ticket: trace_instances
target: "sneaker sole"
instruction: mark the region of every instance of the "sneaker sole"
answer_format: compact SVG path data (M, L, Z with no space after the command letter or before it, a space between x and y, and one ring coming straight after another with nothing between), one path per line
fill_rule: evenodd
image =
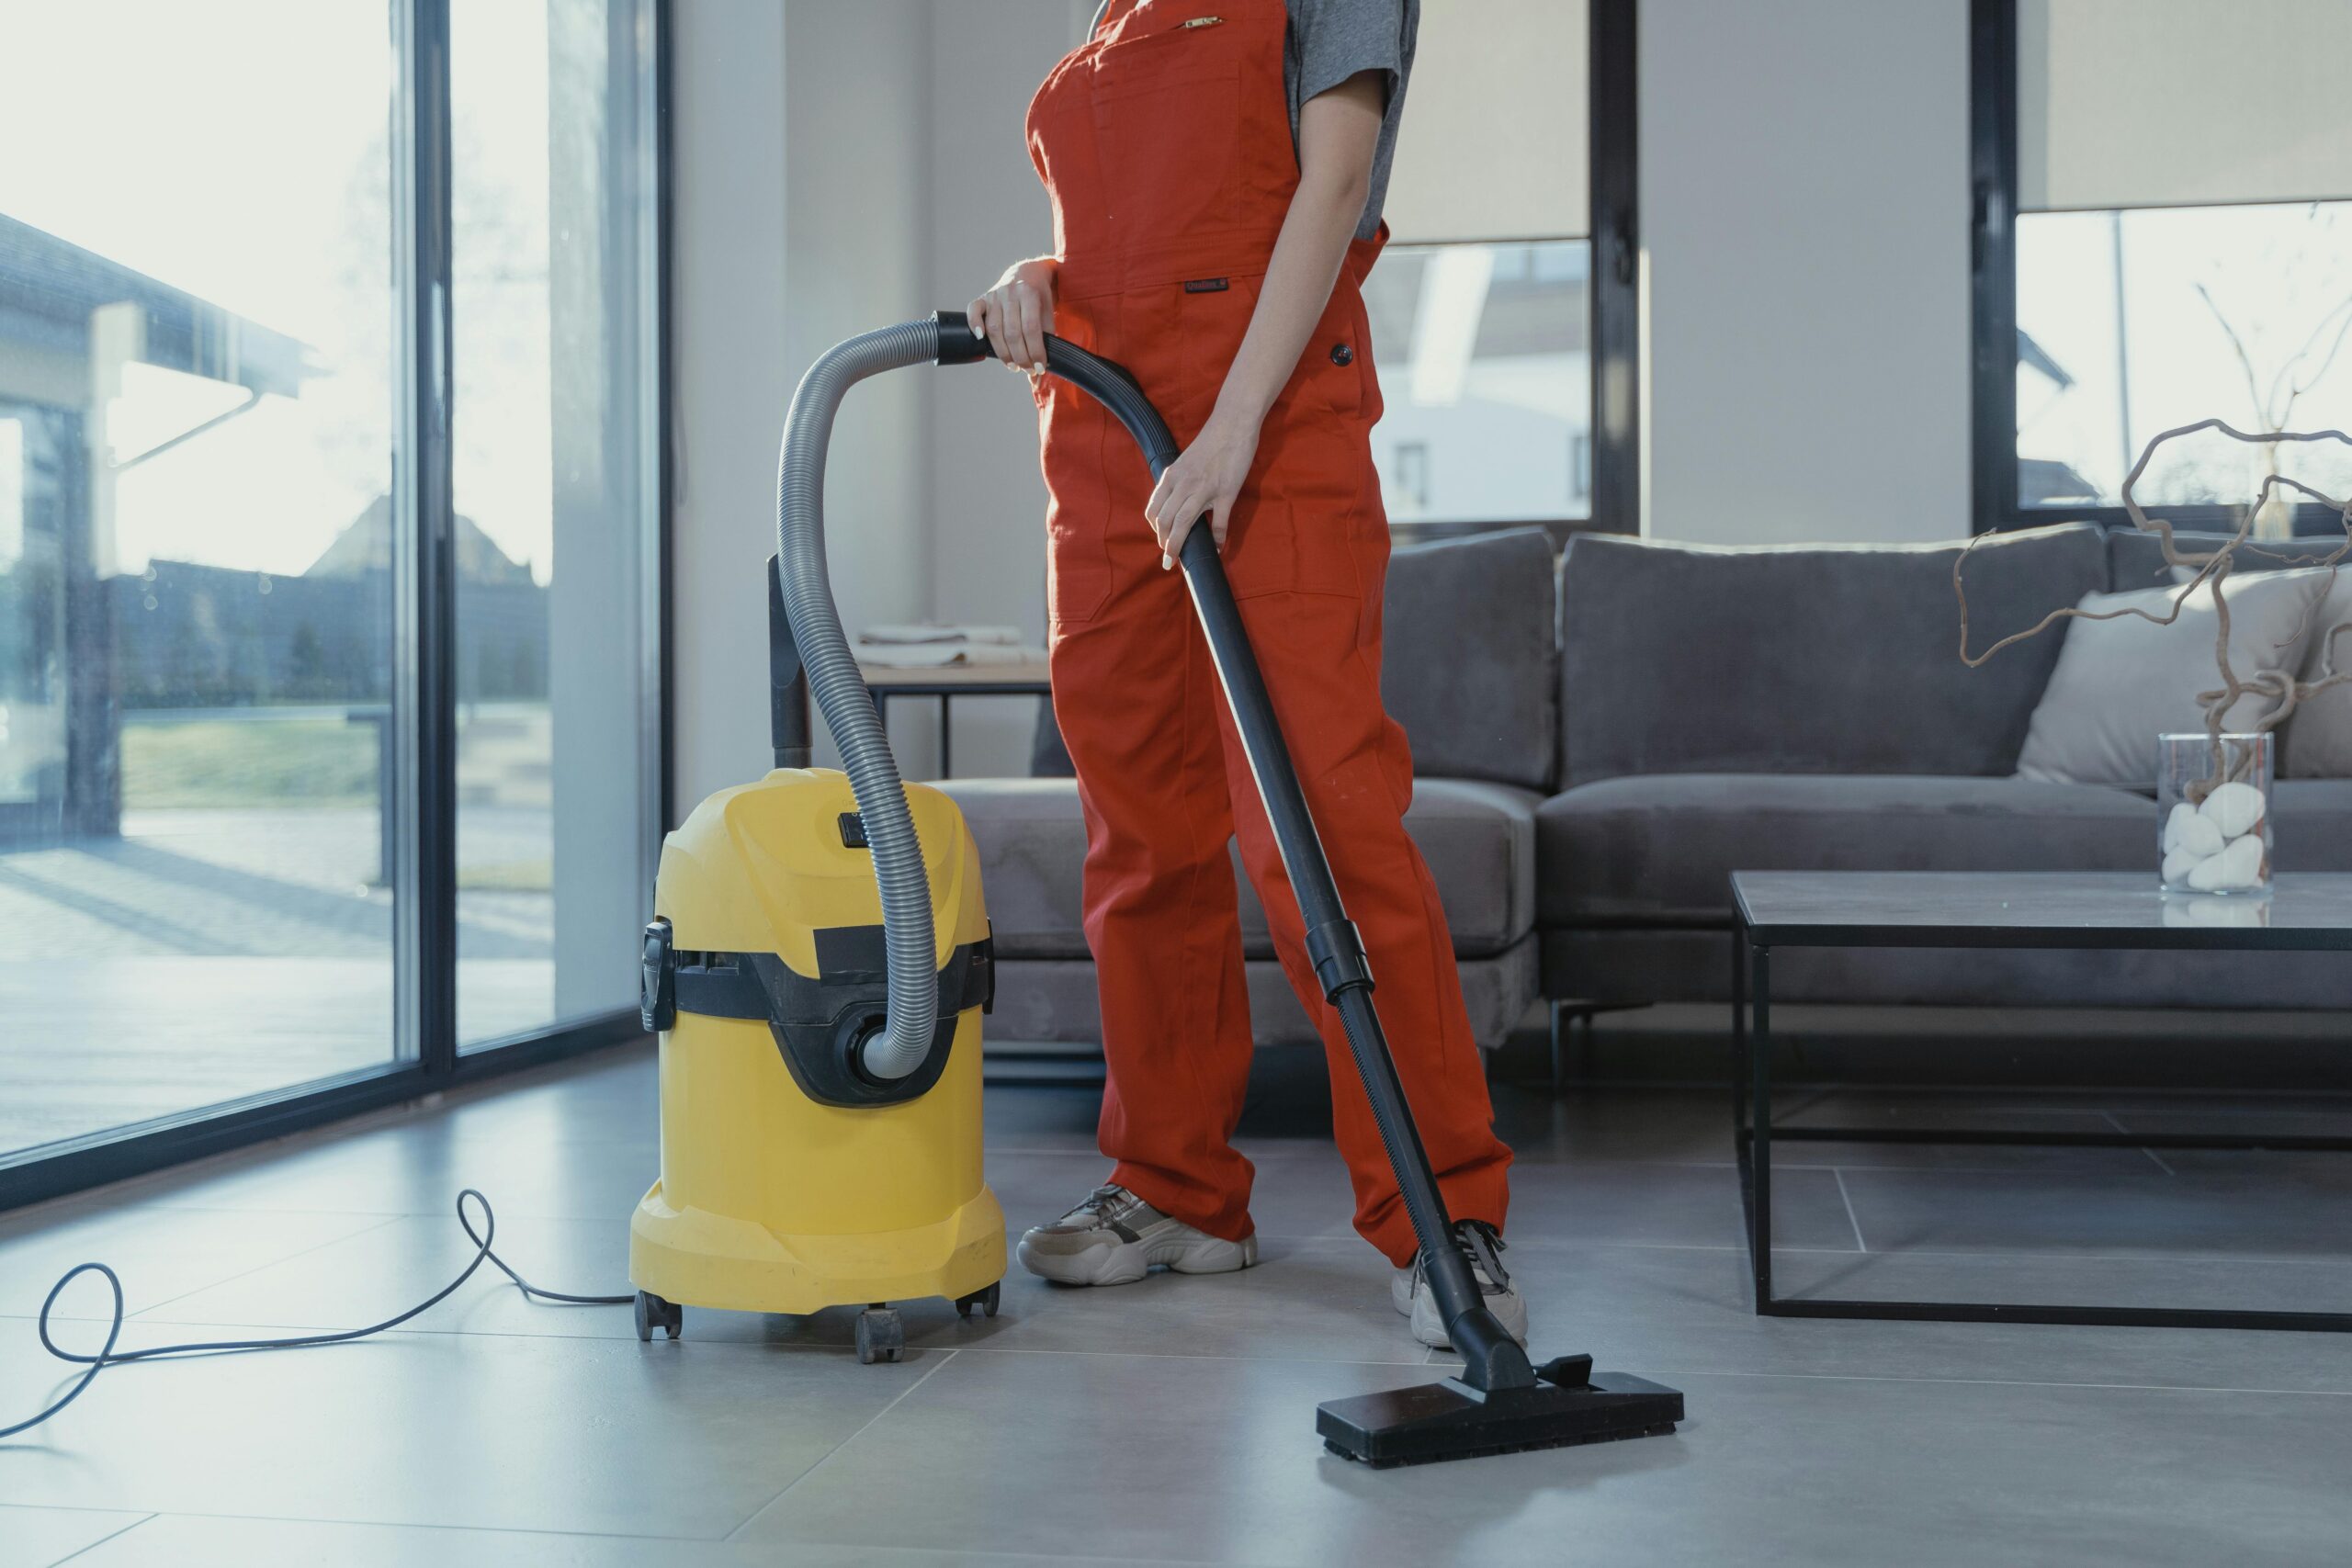
M1016 1248L1017 1258L1030 1272L1054 1282L1074 1286L1114 1286L1136 1282L1145 1278L1156 1264L1184 1274L1213 1274L1236 1271L1253 1266L1259 1258L1255 1235L1236 1243L1215 1238L1142 1240L1076 1254L1042 1254L1032 1248L1025 1235Z

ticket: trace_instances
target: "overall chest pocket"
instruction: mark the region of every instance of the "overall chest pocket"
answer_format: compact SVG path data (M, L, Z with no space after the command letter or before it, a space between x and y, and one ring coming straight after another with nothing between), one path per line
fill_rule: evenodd
M1208 24L1189 28L1180 21L1104 45L1095 62L1092 107L1108 226L1116 243L1128 247L1173 242L1192 231L1229 228L1238 223L1240 194L1240 51L1247 29L1209 15L1188 18Z

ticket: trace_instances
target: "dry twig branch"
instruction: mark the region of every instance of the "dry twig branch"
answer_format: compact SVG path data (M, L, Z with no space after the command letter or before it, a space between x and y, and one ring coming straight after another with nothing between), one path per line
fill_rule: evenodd
M2072 605L2054 609L2030 627L2005 637L1976 655L1970 652L1970 610L1962 575L1966 558L1986 536L1977 535L1954 558L1951 576L1959 608L1959 655L1964 666L1978 668L2006 648L2032 637L2064 619L2109 620L2133 615L2159 626L2175 625L2189 598L2209 584L2217 616L2216 658L2222 685L2197 694L2211 747L2211 773L2191 795L2199 800L2224 774L2223 725L2232 707L2248 694L2269 699L2273 706L2250 727L2255 733L2267 732L2286 721L2300 705L2325 689L2352 682L2352 671L2337 669L2338 640L2352 626L2349 620L2325 631L2320 676L2305 682L2290 671L2270 671L2241 679L2230 658L2231 618L2224 586L2241 549L2275 559L2289 558L2248 542L2256 511L2281 487L2336 510L2346 540L2312 565L2326 567L2329 576L2307 605L2288 644L2299 642L2308 631L2311 617L2327 598L2342 563L2352 551L2352 500L2338 500L2277 472L2267 475L2230 538L2209 552L2182 551L2170 522L2148 514L2133 494L2156 449L2166 442L2211 429L2239 442L2272 447L2284 443L2333 442L2352 448L2352 436L2341 431L2245 433L2214 418L2161 432L2149 441L2122 484L2121 502L2133 527L2158 537L2167 568L2191 573L2163 615L2137 608L2089 612Z

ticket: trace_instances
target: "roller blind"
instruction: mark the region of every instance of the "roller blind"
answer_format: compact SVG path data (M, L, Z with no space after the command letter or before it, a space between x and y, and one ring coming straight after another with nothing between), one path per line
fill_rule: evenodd
M2019 207L2023 210L2090 209L2352 197L2352 0L2018 0Z
M1586 0L1424 0L1416 57L1384 211L1396 239L1407 243L1583 237L1588 230L1588 37Z

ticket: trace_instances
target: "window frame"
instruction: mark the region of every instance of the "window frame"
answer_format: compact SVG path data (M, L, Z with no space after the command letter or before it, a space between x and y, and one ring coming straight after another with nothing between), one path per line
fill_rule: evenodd
M457 1028L456 591L451 458L452 288L449 0L390 0L394 62L392 221L397 294L392 679L394 795L383 803L395 833L392 1049L385 1061L361 1069L0 1156L0 1212L286 1134L450 1088L644 1036L636 1008L621 1008L469 1045L461 1055ZM650 190L630 217L648 273L639 299L653 387L637 389L648 411L643 458L651 481L644 526L642 604L647 657L639 733L646 739L640 851L650 859L673 812L673 606L670 581L673 481L671 445L672 19L670 0L650 0L650 56L634 63L650 92Z
M1591 478L1588 515L1580 518L1452 518L1393 522L1392 536L1406 544L1540 526L1559 545L1577 533L1640 534L1641 396L1637 76L1638 0L1588 0L1588 343L1591 423L1589 457ZM1571 238L1552 233L1483 243L1550 243ZM1433 240L1414 243L1434 245L1466 243Z
M1972 302L1971 320L1971 532L1979 535L2089 520L2113 530L2133 526L2123 506L2094 504L2025 508L2019 502L2017 443L2017 267L2020 141L2018 117L2018 0L1971 0L1970 114ZM2238 504L2147 503L2169 522L2201 532L2234 530L2247 509ZM2306 502L2293 508L2297 534L2314 523L2332 532L2340 521L2335 510Z

